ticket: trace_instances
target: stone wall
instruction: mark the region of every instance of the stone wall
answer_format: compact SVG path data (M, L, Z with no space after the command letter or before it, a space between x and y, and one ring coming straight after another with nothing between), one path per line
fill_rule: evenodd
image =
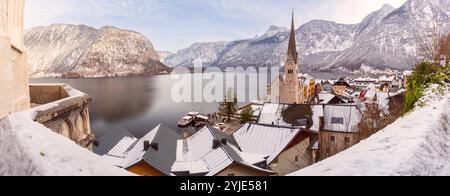
M30 103L28 81L28 67L26 59L26 53L24 49L23 23L24 5L24 0L0 0L0 119L10 114L30 108Z
M79 93L80 94L71 94L68 92L75 90L68 85L64 84L56 84L52 85L48 84L32 84L30 87L30 92L31 102L37 112L36 116L34 120L44 125L53 131L73 141L79 145L88 148L96 137L91 133L89 115L89 104L93 99L87 95Z

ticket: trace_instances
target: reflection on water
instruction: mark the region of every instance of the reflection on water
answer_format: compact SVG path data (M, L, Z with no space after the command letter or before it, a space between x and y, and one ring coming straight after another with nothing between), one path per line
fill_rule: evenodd
M171 88L177 81L173 80L170 75L164 76L142 77L116 78L90 79L32 79L31 82L46 83L67 83L75 88L88 94L95 99L90 105L90 115L92 131L99 137L117 126L123 126L138 137L141 137L160 123L163 123L178 131L177 121L186 114L193 110L206 114L210 114L217 111L218 103L173 103L171 96ZM336 76L332 74L323 75L315 73L311 75L319 78L328 79ZM245 93L249 91L247 86L237 88L238 94ZM265 97L265 89L259 89L259 94Z
M67 83L75 88L88 94L93 97L94 101L90 105L90 115L92 131L99 137L117 126L123 126L138 137L142 136L159 124L163 123L175 129L179 129L176 125L178 120L188 112L195 110L205 114L216 112L217 108L217 103L173 103L171 96L171 87L176 81L172 80L170 76L156 76L152 77L107 78L99 79L32 79L31 82L42 83Z

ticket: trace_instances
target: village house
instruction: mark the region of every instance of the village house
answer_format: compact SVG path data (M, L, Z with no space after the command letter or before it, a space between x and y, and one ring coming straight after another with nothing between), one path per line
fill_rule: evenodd
M376 84L378 83L378 79L372 78L366 77L368 78L363 77L359 77L361 78L358 78L353 81L355 86L360 87L364 87L362 88L366 87L371 84Z
M210 126L206 126L188 138L181 139L178 133L163 125L159 125L139 140L125 129L120 126L94 142L94 151L111 164L142 176L265 176L284 175L311 165L313 161L313 156L310 147L316 133L299 128L247 123L236 131L232 136Z
M303 83L304 85L304 101L307 103L311 102L315 98L317 94L316 93L316 83L314 79L305 79Z
M350 88L351 88L351 86L347 81L345 78L340 78L338 81L333 84L332 88L335 94L336 93L338 95L344 95L345 91Z
M320 130L318 136L318 143L319 153L318 157L322 160L335 155L355 145L358 141L358 125L361 119L361 113L358 109L356 105L325 105L323 109L323 116L320 121Z
M322 86L322 91L325 91L331 93L333 90L333 84L335 83L329 80L325 81L324 81L321 86Z
M138 139L128 131L122 127L118 127L105 135L94 142L94 152L113 165L127 170L133 173L143 176L172 176L171 167L176 160L177 142L181 136L177 132L162 124L160 124L140 139Z
M310 141L307 153L311 155L311 159L314 163L334 155L352 146L358 142L358 125L361 120L361 113L356 104L345 103L336 105L324 104L308 105L310 104L296 105L280 104L266 103L263 107L258 122L259 125L277 126L289 127L301 129L311 134L308 136ZM333 96L338 100L338 96Z
M28 73L27 53L24 46L24 0L0 0L0 73L2 73L2 77L0 77L0 119L19 112L29 113L35 122L42 124L53 131L73 141L79 145L88 148L95 137L91 132L89 120L89 111L88 106L92 99L91 97L74 89L66 84L29 84Z
M289 41L288 44L288 48L287 57L284 68L284 76L277 77L267 89L268 95L268 101L275 103L296 104L300 104L305 102L304 93L305 93L304 89L303 80L298 78L299 70L299 60L297 51L296 36L294 20L294 13L292 13L292 21Z
M263 166L263 168L267 168L274 171L279 175L285 175L309 166L313 163L312 156L309 146L311 145L311 140L313 133L300 129L289 127L283 127L267 125L251 124L246 124L233 135L240 147L244 153L244 157L248 157L249 160L254 154L264 158L262 163L256 163L256 165ZM259 135L256 138L255 135Z
M329 93L329 92L324 91L320 93L319 93L317 97L318 100L315 102L318 104L327 104L332 105L348 103L348 100L343 99L342 96L339 96L333 93Z

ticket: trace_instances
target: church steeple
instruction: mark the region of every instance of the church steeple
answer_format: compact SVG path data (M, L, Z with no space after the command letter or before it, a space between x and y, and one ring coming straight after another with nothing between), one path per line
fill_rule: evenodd
M298 55L296 45L296 40L295 23L294 10L292 10L292 18L291 29L288 48L288 54L287 52L288 57L292 57L294 60L296 65L298 62Z

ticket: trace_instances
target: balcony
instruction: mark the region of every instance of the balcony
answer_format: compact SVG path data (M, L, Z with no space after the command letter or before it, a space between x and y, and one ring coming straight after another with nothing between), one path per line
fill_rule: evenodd
M34 113L34 121L42 124L53 131L73 141L77 144L85 148L89 148L96 137L91 133L89 117L89 109L88 105L92 101L91 97L77 90L66 84L29 84L30 92L31 111Z

